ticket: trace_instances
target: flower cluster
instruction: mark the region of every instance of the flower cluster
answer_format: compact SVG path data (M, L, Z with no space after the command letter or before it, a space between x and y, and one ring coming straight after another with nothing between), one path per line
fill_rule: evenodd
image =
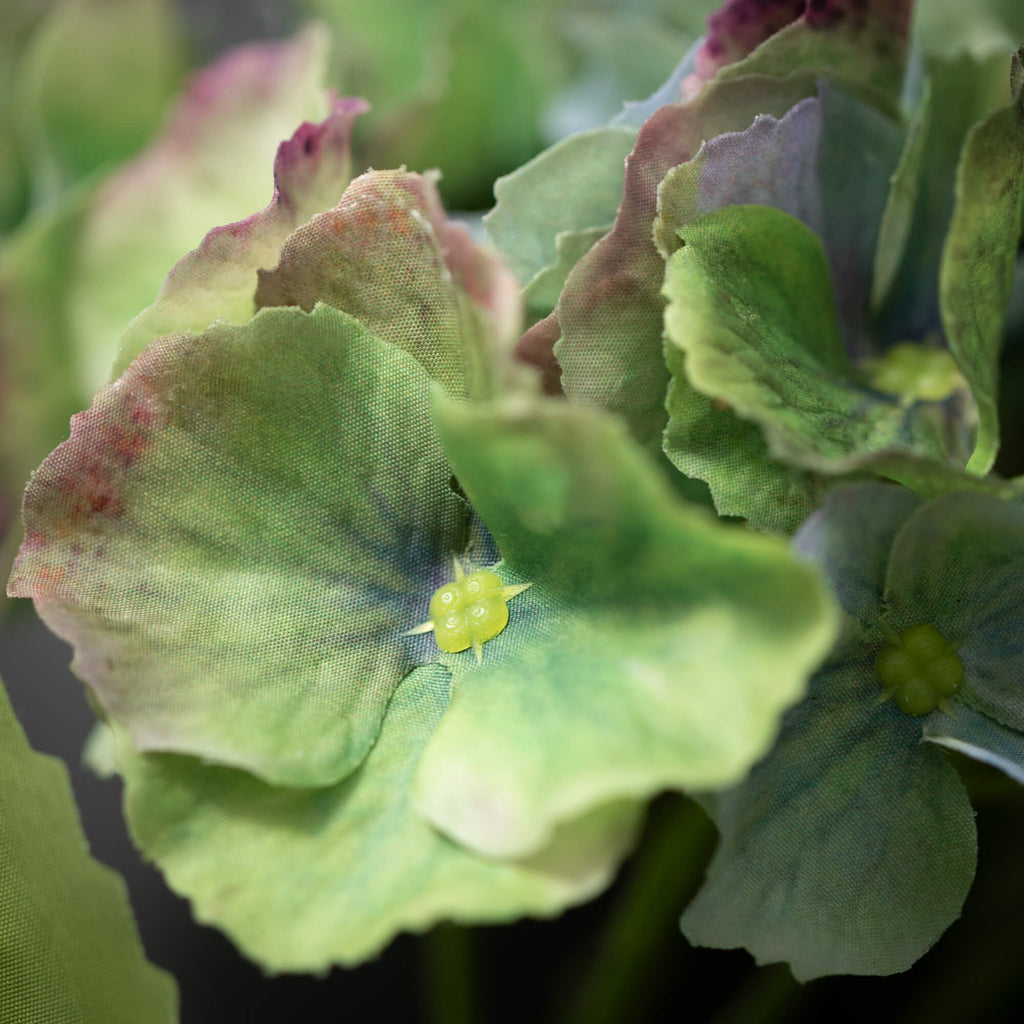
M974 873L975 839L969 802L941 747L959 750L1024 779L1024 514L1021 484L989 476L998 445L996 372L1024 211L1024 74L1020 60L926 61L924 78L906 75L910 0L729 0L663 89L606 126L570 137L497 184L489 250L443 212L433 173L350 171L349 133L362 101L341 100L323 122L304 124L277 152L274 199L261 213L210 232L122 335L114 379L35 473L24 502L26 535L9 584L76 652L74 664L111 731L134 839L196 910L271 970L317 970L370 957L401 930L555 912L602 889L630 848L644 803L665 788L698 794L723 835L706 883L682 919L691 940L789 962L798 977L905 970L958 914ZM970 97L947 116L942 99L955 89Z

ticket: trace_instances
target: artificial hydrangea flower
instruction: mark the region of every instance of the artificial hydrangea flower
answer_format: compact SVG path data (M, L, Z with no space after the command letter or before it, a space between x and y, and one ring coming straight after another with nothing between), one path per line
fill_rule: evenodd
M705 884L683 916L683 930L693 942L721 947L746 946L760 962L787 961L800 981L831 973L888 974L907 969L958 916L974 874L976 843L973 814L961 782L939 746L960 751L1024 780L1024 508L988 495L957 493L927 501L895 485L839 485L795 536L793 545L826 573L848 618L844 639L813 678L805 701L787 713L776 747L739 787L710 797L707 804L723 835ZM952 659L962 667L962 681L931 711L893 699L887 653L927 634L942 641L917 672L944 687Z
M249 220L213 232L171 272L156 302L127 328L118 365L124 373L73 421L71 437L37 471L25 500L26 537L9 586L76 648L75 665L114 730L132 834L204 920L225 927L248 953L274 970L314 969L369 957L401 929L421 929L441 918L500 921L523 913L550 914L601 889L630 845L642 800L665 787L714 787L735 782L769 747L779 720L832 642L834 610L817 576L780 542L725 525L676 499L618 423L600 413L546 398L506 355L520 329L517 284L494 256L443 215L432 175L371 171L350 182L339 203L298 224L289 216L319 195L319 172L348 141L327 123L304 127L279 153L275 201ZM444 650L416 627L432 616L431 597L451 579L454 558L491 572L513 599L508 626L470 650Z
M1024 205L1024 160L1019 59L977 60L931 60L929 82L908 121L899 106L911 3L751 3L735 0L711 19L709 35L676 95L646 119L628 157L619 209L602 207L615 182L609 163L630 138L623 124L565 143L498 186L499 206L489 221L500 248L527 270L538 313L558 280L557 306L522 338L518 351L545 371L548 389L623 416L637 438L688 476L707 481L717 509L770 532L793 532L837 475L868 470L935 494L952 483L950 468L987 472L997 450L996 369ZM569 152L586 164L595 189L558 216L521 212L542 175L563 174Z

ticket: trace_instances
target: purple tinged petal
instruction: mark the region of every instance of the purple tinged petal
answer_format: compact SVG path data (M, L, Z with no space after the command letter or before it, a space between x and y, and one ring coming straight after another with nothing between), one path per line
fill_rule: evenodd
M696 56L696 70L690 86L691 90L714 77L720 68L743 59L770 37L803 14L806 0L730 0L708 17L705 41Z
M366 102L355 97L336 100L331 114L321 123L304 122L291 138L279 145L274 166L274 194L269 206L246 219L209 231L198 248L180 260L170 273L154 303L131 322L122 338L115 372L122 371L149 342L163 335L185 330L199 331L217 319L240 324L256 311L254 297L259 269L274 266L287 236L319 212L337 202L349 181L351 170L350 138L355 119L370 108Z
M486 384L490 348L510 349L522 323L519 284L491 249L477 245L463 226L447 219L436 188L437 172L422 175L400 171L369 171L350 184L337 206L318 215L292 235L284 245L275 268L260 271L255 303L259 308L296 305L310 312L321 301L354 316L378 337L413 354L434 378L459 393L478 393Z

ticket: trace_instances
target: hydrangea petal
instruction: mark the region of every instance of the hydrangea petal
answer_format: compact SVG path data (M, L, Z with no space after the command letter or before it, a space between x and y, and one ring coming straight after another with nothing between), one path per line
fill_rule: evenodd
M674 104L661 108L646 122L627 161L623 195L613 231L592 248L570 273L555 313L531 331L558 339L554 352L562 369L561 382L566 395L577 402L597 405L624 418L640 442L659 452L666 418L664 403L669 376L662 357L663 307L660 291L665 265L652 240L659 183L672 168L694 156L705 139L746 128L761 113L781 118L794 104L814 91L813 81L747 78L709 89L687 105Z
M350 139L354 119L369 108L362 100L348 98L337 102L332 113L320 124L303 123L278 149L274 165L274 194L269 206L244 220L208 231L200 246L179 261L170 272L154 302L135 317L121 336L115 372L121 372L152 339L180 331L200 331L216 320L242 324L257 311L255 296L260 268L275 266L282 246L293 230L338 200L349 181L351 168Z
M199 243L208 226L246 216L264 205L270 188L262 169L269 166L279 144L307 117L323 117L328 103L320 83L324 66L326 42L321 32L307 31L290 41L252 45L233 50L194 77L176 107L165 130L148 150L104 181L93 204L79 244L75 275L69 283L68 308L81 339L83 361L80 370L93 392L110 378L111 347L134 316L155 298L169 269ZM176 330L202 330L213 320L210 316L200 321L162 323L121 351L115 377L152 337Z
M725 133L704 144L695 157L671 170L659 186L655 241L666 260L681 245L679 231L700 214L739 202L768 205L793 215L824 238L833 280L841 283L840 317L848 350L860 349L863 326L860 314L869 283L873 235L864 227L881 208L887 193L887 153L895 161L894 125L866 105L841 94L822 81L818 87L821 97L805 97L780 119L761 114L743 132ZM791 533L816 506L820 485L812 475L772 459L759 429L689 385L682 353L670 343L665 360L672 378L665 404L669 415L663 442L666 455L681 472L708 482L720 514L742 516L763 532ZM849 137L873 141L849 151ZM836 174L836 163L846 163L846 173ZM854 181L864 194L848 186Z
M556 257L554 262L546 266L530 279L523 291L528 316L537 319L548 316L556 304L567 279L573 268L594 245L612 229L613 224L609 223L587 229L559 232L555 239Z
M831 75L896 101L902 87L913 0L806 0L804 14L768 39L744 60L721 69L716 77L720 80L744 74L786 75L796 68L817 67L828 70ZM781 8L788 12L793 6L792 0L769 0L768 4L755 0L733 0L731 7L770 11Z
M1024 506L983 494L957 493L934 499L909 518L893 544L884 596L894 625L900 627L920 622L930 622L957 648L967 675L957 699L975 707L1004 725L1024 731L1024 572Z
M10 584L11 595L34 597L41 618L76 647L75 669L94 691L108 716L127 727L140 750L176 750L244 768L274 783L320 786L345 776L367 754L392 691L422 656L423 639L401 635L419 620L419 600L441 582L469 537L468 508L450 486L450 470L429 424L429 379L413 357L375 338L344 314L323 305L309 315L294 309L266 309L245 326L216 325L200 336L176 335L155 343L73 423L72 436L36 472L25 503L26 538Z
M612 222L621 194L625 160L636 140L636 129L622 126L608 126L576 134L561 141L509 175L498 179L494 187L496 206L483 218L488 235L500 251L508 266L524 285L558 260L557 237L560 232L583 230Z
M490 388L491 349L509 350L522 326L518 284L492 252L475 244L463 226L447 220L436 189L436 175L423 176L402 171L382 171L363 174L350 184L337 207L323 212L292 234L282 248L276 268L260 271L255 303L258 307L295 305L309 311L320 301L353 315L377 337L409 352L422 363L430 376L456 394L478 394Z
M957 169L956 204L943 251L939 282L942 319L949 347L971 387L979 413L978 435L968 469L983 476L992 466L998 446L998 376L1004 324L1024 218L1024 47L1014 55L1011 71L1012 101L987 117L969 131Z
M909 407L855 383L836 324L828 272L819 239L796 219L769 207L737 206L706 214L683 229L683 245L667 263L664 293L670 304L665 314L666 337L686 353L685 371L690 384L762 426L771 455L801 467L829 473L844 472L875 451L902 451L951 460L960 456L957 434L949 429L946 403L918 402Z
M719 523L708 511L679 502L616 420L558 400L519 396L487 407L438 405L441 438L460 482L493 533L505 559L499 570L506 583L532 582L532 587L511 602L509 627L485 645L480 667L471 654L444 658L454 675L452 703L425 752L418 780L418 806L437 826L467 845L493 855L520 855L544 843L557 825L609 800L650 795L665 787L728 785L768 748L781 710L800 694L807 673L830 645L836 618L816 576L777 541Z
M776 33L802 16L805 8L805 0L771 0L755 3L750 0L729 0L708 17L706 37L695 55L695 72L688 89L692 91L701 83L708 81L723 67L741 61Z
M828 579L843 610L861 625L871 624L884 610L883 593L893 540L910 515L921 503L921 498L907 489L889 484L841 484L829 492L822 507L810 517L793 538L793 547L818 566Z
M889 702L877 704L872 661L856 659L836 663L816 675L807 698L788 713L776 748L739 787L709 799L711 814L723 835L701 890L682 916L682 929L691 942L721 948L746 947L759 963L786 961L800 982L828 974L892 974L908 969L958 916L975 872L976 842L973 813L957 774L938 750L920 743L920 725Z
M3 895L3 911L0 915L0 947L3 951L3 983L0 987L0 1018L7 1021L100 1022L107 1024L170 1024L177 1019L175 986L170 976L145 961L123 882L113 871L90 858L64 764L31 749L0 683L0 777L3 781L3 797L0 801L0 891Z
M345 782L318 790L286 790L270 787L241 772L168 755L138 756L122 748L129 819L135 841L163 869L171 886L191 899L197 920L224 928L245 953L272 971L320 971L335 963L352 964L371 958L400 931L423 931L439 920L502 922L525 914L549 916L602 890L631 844L637 820L636 809L625 805L603 808L583 820L567 825L547 848L526 861L497 861L479 857L438 834L411 807L410 789L419 754L446 706L449 674L438 665L416 668L395 691L377 740L363 765Z
M937 711L928 716L923 723L924 739L935 744L964 754L978 761L994 766L1018 782L1024 785L1024 735L1019 730L1001 725L989 717L958 701L952 715Z
M772 206L791 214L820 235L823 215L821 190L817 170L822 131L822 103L817 97L806 97L779 118L760 113L743 131L723 133L704 143L694 157L669 171L658 187L658 216L654 225L654 237L660 253L666 260L680 247L679 229L700 215L730 205L749 203Z
M929 57L923 62L932 115L919 128L923 136L919 144L924 151L920 159L909 232L885 302L879 311L881 332L888 338L923 338L942 331L939 303L939 275L942 253L954 206L954 184L958 161L968 131L978 122L1009 99L1005 56L977 58L962 54L955 58Z

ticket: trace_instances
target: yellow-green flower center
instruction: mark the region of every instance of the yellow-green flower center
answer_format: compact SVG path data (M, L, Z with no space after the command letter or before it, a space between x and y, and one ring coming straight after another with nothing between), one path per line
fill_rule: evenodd
M918 624L910 627L894 638L876 657L875 670L878 680L903 711L910 716L921 716L934 710L942 700L951 696L959 689L964 677L963 664L956 652L936 628L928 624Z
M429 608L436 643L441 650L450 653L462 651L491 639L500 633L508 623L509 617L504 585L496 573L489 570L480 570L440 587L431 597Z
M906 341L892 345L882 356L869 362L867 368L870 383L876 390L899 397L903 404L910 405L917 401L941 401L966 385L954 358L946 348Z

